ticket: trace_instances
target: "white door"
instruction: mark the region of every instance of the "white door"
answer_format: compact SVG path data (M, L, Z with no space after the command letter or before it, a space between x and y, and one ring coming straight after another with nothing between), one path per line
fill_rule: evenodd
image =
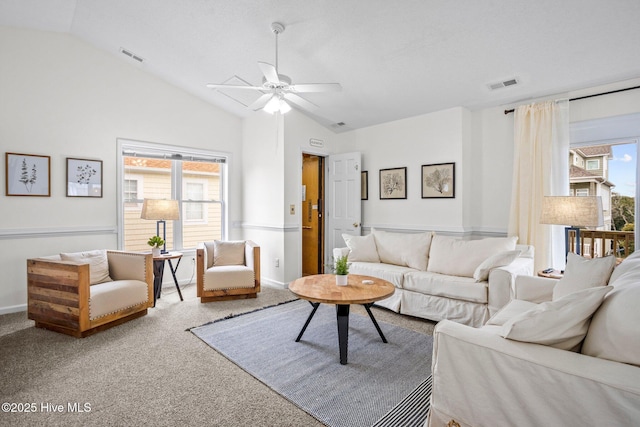
M324 207L328 215L327 235L327 260L331 259L333 248L347 246L342 238L342 233L361 235L361 152L354 152L329 156L327 164L327 202Z

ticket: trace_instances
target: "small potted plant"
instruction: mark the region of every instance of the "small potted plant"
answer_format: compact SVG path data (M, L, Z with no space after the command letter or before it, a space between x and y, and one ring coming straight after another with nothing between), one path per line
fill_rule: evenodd
M152 247L152 253L154 257L160 256L161 252L161 248L165 243L165 242L161 237L156 235L157 236L153 236L148 240L147 244Z
M339 286L346 286L348 283L348 277L350 262L349 264L347 260L347 256L342 256L334 260L334 264L332 268L336 275L336 284Z

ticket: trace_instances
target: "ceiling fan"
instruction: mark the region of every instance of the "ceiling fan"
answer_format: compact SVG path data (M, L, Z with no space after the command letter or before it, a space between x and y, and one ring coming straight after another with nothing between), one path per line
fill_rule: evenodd
M296 93L327 92L337 92L342 90L340 83L311 83L293 84L291 78L285 75L278 73L278 35L283 32L285 28L283 24L275 22L271 24L271 29L276 38L275 61L275 66L265 62L258 62L259 68L264 76L262 86L231 85L223 84L207 84L206 87L214 89L248 89L261 91L265 93L248 107L249 108L256 110L261 108L272 114L279 110L283 114L291 110L291 106L285 101L288 101L308 111L315 112L319 107L298 95Z

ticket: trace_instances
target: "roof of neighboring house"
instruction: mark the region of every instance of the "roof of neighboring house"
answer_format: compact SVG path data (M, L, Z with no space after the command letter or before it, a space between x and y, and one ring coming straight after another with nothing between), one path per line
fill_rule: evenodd
M601 175L595 174L577 166L571 164L569 174L570 181L576 182L577 181L583 182L592 180L614 188L615 185L609 181L604 179Z
M605 156L612 157L612 152L611 145L603 145L599 146L593 146L577 148L574 150L579 153L584 157Z

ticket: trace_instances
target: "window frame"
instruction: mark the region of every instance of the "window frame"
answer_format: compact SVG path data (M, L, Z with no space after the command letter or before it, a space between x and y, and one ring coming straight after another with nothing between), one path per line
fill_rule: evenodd
M231 163L231 153L219 151L206 150L183 146L176 146L117 138L117 181L116 185L117 195L117 245L120 250L124 249L124 202L124 195L123 190L124 180L136 174L125 173L124 161L125 151L140 152L142 156L146 153L152 153L160 155L166 155L169 161L175 155L177 160L190 161L189 157L219 158L222 164L220 176L220 200L211 203L219 203L221 207L221 239L228 240L228 230L229 218L228 205L229 171ZM171 170L172 180L171 198L179 201L181 212L183 200L182 162L177 162L177 166ZM179 241L182 247L183 218L174 229L174 242ZM174 247L166 249L177 250L195 250L195 248ZM178 185L173 178L177 178L178 174ZM188 222L189 225L197 225L192 222Z
M590 171L595 170L599 170L600 168L600 159L586 159L585 162L585 170ZM597 167L589 167L589 164L595 162L596 166Z

